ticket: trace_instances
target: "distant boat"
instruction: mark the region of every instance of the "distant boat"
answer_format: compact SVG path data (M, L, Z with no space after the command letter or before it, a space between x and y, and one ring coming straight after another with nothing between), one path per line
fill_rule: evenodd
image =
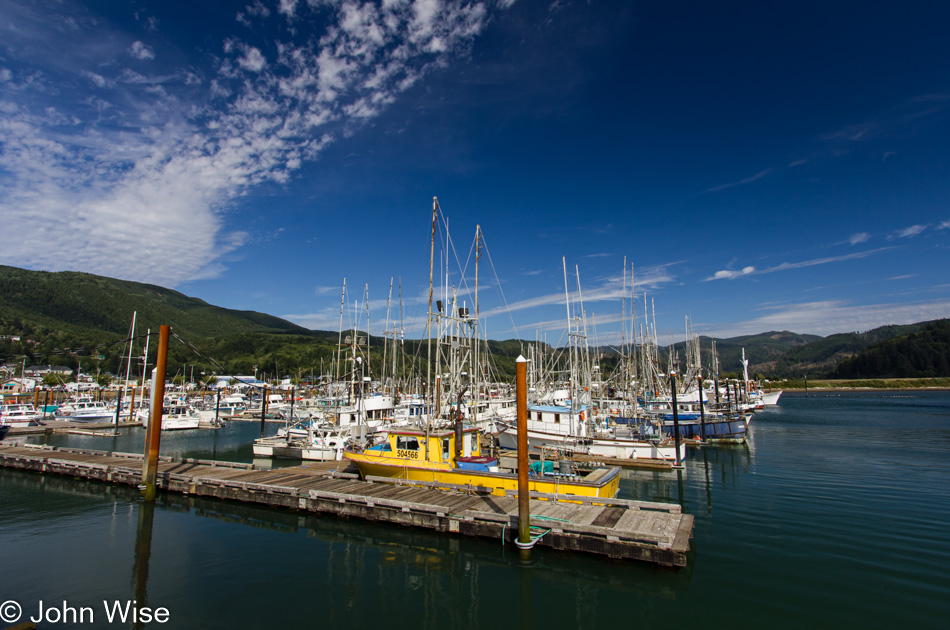
M38 412L32 404L15 403L11 404L0 405L0 424L8 427L15 426L28 426L31 424L42 424L42 413Z
M62 406L57 410L57 414L63 419L76 422L92 422L101 421L115 418L115 410L111 410L105 402L96 402L89 399L81 399Z
M172 430L181 430L198 429L201 419L197 411L189 405L179 402L170 402L166 399L162 414L162 423L161 430L165 431ZM147 426L150 424L151 418L150 410L146 407L144 407L137 412L137 418Z

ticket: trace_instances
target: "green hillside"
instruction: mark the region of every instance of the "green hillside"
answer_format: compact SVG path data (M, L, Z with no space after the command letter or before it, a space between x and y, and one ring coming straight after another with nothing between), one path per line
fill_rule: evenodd
M853 378L921 378L950 376L950 321L944 319L919 325L919 329L913 332L873 344L855 356L840 363L827 377L836 379Z
M311 331L285 320L262 313L221 308L162 287L73 272L35 272L0 265L0 362L81 366L85 372L125 373L123 359L128 353L126 342L133 312L137 312L137 337L166 323L176 336L169 349L169 375L186 368L197 376L203 373L294 375L332 373L339 332ZM844 333L824 337L780 331L716 340L721 374L741 375L741 352L745 349L750 376L772 378L862 378L948 376L944 369L946 320L919 324L883 327L862 333ZM514 360L530 342L489 340L490 367L499 379L514 373ZM426 343L422 340L405 340L399 367L424 373ZM384 340L370 336L367 354L375 375L381 372ZM610 374L619 359L616 348L601 348L594 352L604 374ZM700 337L704 366L708 368L712 338ZM142 354L144 339L137 340L133 355ZM341 360L336 373L345 372L347 364ZM677 348L681 360L685 355L681 343ZM664 361L669 348L660 348ZM154 364L154 341L149 362Z
M230 310L210 305L201 300L158 286L119 280L78 272L38 272L0 266L0 294L3 298L0 308L0 323L17 318L51 327L90 329L127 336L133 312L138 311L138 326L143 329L171 323L180 334L192 337L203 337L244 332L311 334L309 330L281 319L258 312Z

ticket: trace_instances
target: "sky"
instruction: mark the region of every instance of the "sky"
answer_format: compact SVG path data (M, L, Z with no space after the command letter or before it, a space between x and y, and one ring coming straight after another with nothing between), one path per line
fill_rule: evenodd
M477 230L479 330L489 337L566 343L569 314L593 342L616 345L654 319L659 338L682 338L687 317L696 333L723 337L785 330L822 336L950 316L950 5L945 2L753 2L445 0L90 1L0 0L0 264L45 271L81 271L164 286L227 308L265 312L314 329L402 330L408 338L424 337L428 306L433 197L439 200L434 269L435 296L474 308Z

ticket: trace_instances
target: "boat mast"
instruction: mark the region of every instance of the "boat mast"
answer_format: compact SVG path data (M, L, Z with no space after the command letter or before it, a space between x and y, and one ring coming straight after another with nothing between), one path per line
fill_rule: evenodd
M387 301L386 322L384 332L384 348L381 375L383 390L384 394L386 390L386 377L385 372L387 365L387 353L389 344L388 340L390 317L390 309L394 277L391 277L388 297ZM395 354L395 330L392 331L393 341L393 354ZM393 371L392 378L394 382L395 375ZM389 389L392 396L392 388Z
M148 350L150 338L150 329L147 329L146 342L143 357L141 388L139 398L144 399L145 382L147 373L147 368ZM134 420L134 406L130 408L129 417L129 421Z
M127 363L127 370L123 389L123 393L127 393L131 366L132 350L133 350L136 319L137 315L137 311L134 311L129 341L129 351Z
M428 409L426 415L426 442L425 446L426 460L429 460L429 437L431 422L431 416L433 412L433 395L431 379L432 365L432 351L431 353L432 339L431 331L432 317L433 283L434 261L434 248L437 224L438 202L437 197L433 196L430 256L430 274L428 307L427 324L427 367L426 390L426 397Z
M478 417L478 412L480 400L479 379L481 368L479 360L479 340L478 333L479 311L478 288L478 273L481 243L480 242L481 233L480 229L480 225L476 224L476 231L475 274L475 285L474 302L475 316L472 324L473 328L472 338L474 346L473 351L474 393L473 424L477 427Z
M338 341L337 356L334 365L334 380L335 384L339 385L340 375L340 364L342 360L342 336L343 314L345 301L346 279L344 276L341 297L340 317ZM338 400L339 396L336 397Z

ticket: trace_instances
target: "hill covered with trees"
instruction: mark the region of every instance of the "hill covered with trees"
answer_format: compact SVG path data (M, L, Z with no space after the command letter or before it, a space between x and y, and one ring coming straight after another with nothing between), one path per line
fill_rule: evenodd
M917 331L870 345L858 354L840 363L828 376L837 379L872 378L921 378L950 376L950 320L944 319L923 324Z
M274 376L333 374L339 339L357 335L367 340L362 350L376 375L381 372L384 339L361 332L313 331L265 313L225 309L162 287L74 272L40 272L0 266L0 363L81 366L84 372L123 373L132 313L138 313L133 359L144 352L144 330L168 323L175 336L169 350L169 375L189 367L189 374L254 374ZM902 326L886 326L869 331L835 334L827 337L779 331L715 340L721 374L741 375L741 354L744 348L752 378L873 378L949 376L950 324L941 320ZM533 342L488 340L493 369L500 379L514 374L514 359ZM406 340L400 344L400 367L425 369L426 341ZM620 361L616 348L597 348L598 361L605 376ZM704 366L708 365L713 338L700 337ZM345 360L339 358L336 373L345 372ZM670 352L668 346L659 352L664 361ZM148 364L154 365L154 342ZM134 374L140 362L133 365Z

